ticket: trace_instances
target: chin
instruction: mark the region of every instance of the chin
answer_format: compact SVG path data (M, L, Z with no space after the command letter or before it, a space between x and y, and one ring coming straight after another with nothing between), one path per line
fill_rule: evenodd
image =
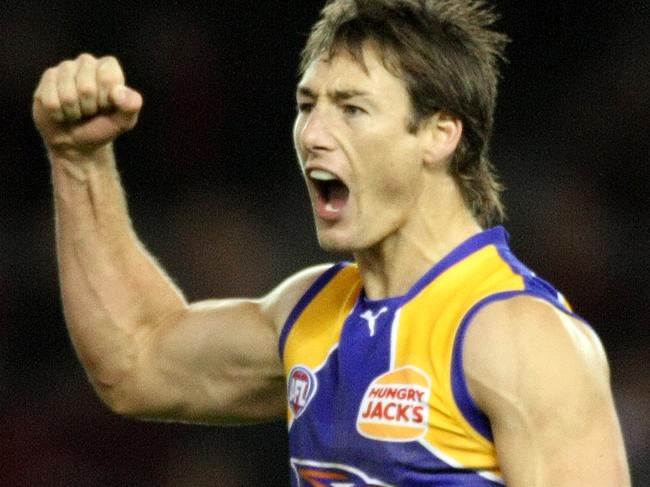
M351 252L354 250L351 246L333 239L324 239L319 237L318 240L320 247L324 250L329 253L346 253Z
M346 234L339 231L337 232L330 229L325 230L317 229L317 236L320 247L327 252L332 253L345 253L349 254L366 249L368 246L366 240L355 235Z
M317 230L317 235L319 244L322 249L328 252L335 253L347 253L356 250L356 245L353 245L350 238L342 235L336 235L336 233L331 230Z

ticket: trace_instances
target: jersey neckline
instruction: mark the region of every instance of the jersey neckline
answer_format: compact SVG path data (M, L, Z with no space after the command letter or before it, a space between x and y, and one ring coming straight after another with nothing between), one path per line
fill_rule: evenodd
M509 235L503 226L499 225L473 235L458 245L436 263L417 280L406 293L399 295L376 299L368 299L365 292L365 287L362 286L359 296L359 304L365 307L371 308L395 304L399 305L411 299L430 283L446 270L475 252L488 245L495 245L498 247L507 245Z

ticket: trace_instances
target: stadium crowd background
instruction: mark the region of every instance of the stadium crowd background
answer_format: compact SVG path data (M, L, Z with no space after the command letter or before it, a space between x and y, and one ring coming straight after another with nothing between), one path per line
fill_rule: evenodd
M263 2L250 0L211 2L211 7L189 2L104 2L69 0L2 2L0 19L0 238L0 485L10 487L55 486L210 486L287 485L286 435L283 424L230 428L139 422L114 416L96 399L72 350L63 323L56 275L49 167L30 116L31 94L43 69L82 52L118 55L131 85L143 92L145 104L137 129L119 140L117 151L134 223L140 236L190 298L263 294L283 277L311 263L331 259L317 248L307 196L295 160L290 137L298 53L322 1ZM492 156L508 189L505 196L512 247L540 275L555 283L601 336L610 356L614 389L636 486L650 485L650 316L649 247L650 237L650 6L645 0L612 2L497 0L501 28L512 37L499 98Z

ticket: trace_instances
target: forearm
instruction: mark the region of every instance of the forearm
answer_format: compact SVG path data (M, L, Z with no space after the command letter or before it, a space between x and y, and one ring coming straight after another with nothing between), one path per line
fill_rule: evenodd
M82 53L75 60L66 60L44 71L35 93L32 107L34 120L48 150L51 163L55 205L57 250L64 311L72 342L100 397L116 412L140 417L204 421L273 417L284 410L284 389L281 364L277 352L278 331L294 304L294 293L285 290L262 300L229 300L189 307L180 292L142 245L133 231L111 144L117 137L135 126L142 106L142 95L127 86L119 61L111 56L98 58ZM310 283L291 284L298 298Z
M71 338L80 359L99 393L107 400L111 389L125 378L133 369L150 332L161 323L183 312L186 304L182 295L138 240L131 225L111 146L106 147L84 160L70 161L50 153L55 200L57 251L63 302L66 320Z

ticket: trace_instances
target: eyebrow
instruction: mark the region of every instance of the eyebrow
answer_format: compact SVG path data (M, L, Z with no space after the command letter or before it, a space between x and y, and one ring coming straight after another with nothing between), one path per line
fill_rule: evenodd
M326 94L329 98L336 102L344 101L354 97L362 97L366 98L370 96L370 93L362 90L348 89L350 90L338 90L330 91ZM297 90L297 94L311 98L317 98L318 96L314 91L307 87L299 86Z

